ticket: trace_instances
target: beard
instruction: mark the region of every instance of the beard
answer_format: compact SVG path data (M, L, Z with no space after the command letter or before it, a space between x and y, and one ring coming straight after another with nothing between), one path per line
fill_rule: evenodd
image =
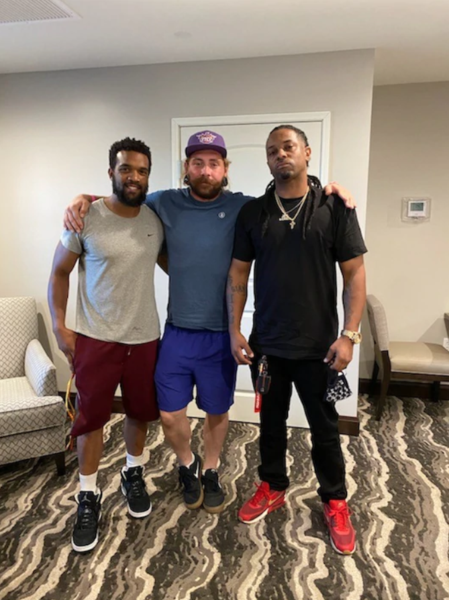
M294 172L292 171L282 171L278 174L278 178L281 180L286 181L292 178L294 174Z
M112 186L113 192L116 196L119 201L123 204L130 207L139 207L145 202L148 189L148 183L143 187L138 184L132 184L141 190L135 195L132 193L130 194L125 184L122 184L121 181L117 181L114 177L112 181Z
M287 181L291 179L296 175L295 170L293 166L289 164L284 166L283 168L280 168L276 165L272 168L270 170L275 180L282 181Z
M211 180L201 177L194 179L188 176L188 184L191 190L198 196L206 200L210 200L216 198L221 192L224 186L222 182L211 181Z

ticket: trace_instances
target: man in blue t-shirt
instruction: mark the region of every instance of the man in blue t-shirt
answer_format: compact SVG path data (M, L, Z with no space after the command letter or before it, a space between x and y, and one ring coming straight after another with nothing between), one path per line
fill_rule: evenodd
M186 188L161 191L147 195L146 204L158 214L164 225L168 260L159 264L169 275L169 301L167 322L160 348L155 377L161 418L166 438L176 454L179 462L179 474L186 506L194 510L202 505L209 513L219 513L224 509L225 496L219 481L217 469L221 452L228 428L229 409L233 402L236 376L236 364L231 353L225 297L226 279L232 256L235 224L240 208L253 198L226 190L229 164L224 138L217 133L208 130L193 134L188 140L184 167ZM194 385L197 391L196 403L206 414L204 426L204 462L190 447L191 431L186 409L192 399ZM78 232L82 227L82 218L88 209L91 196L78 196L66 211L65 226ZM352 206L352 197L335 184L324 191L344 194L347 205Z

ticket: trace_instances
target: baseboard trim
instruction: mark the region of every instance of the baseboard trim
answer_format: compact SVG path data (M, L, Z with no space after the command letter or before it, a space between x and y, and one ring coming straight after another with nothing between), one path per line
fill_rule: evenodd
M429 382L409 381L398 381L392 380L389 386L388 395L408 398L431 399L431 385ZM370 379L359 379L359 393L364 394L369 394L370 392L371 383ZM449 386L442 383L440 387L439 398L441 400L449 400ZM376 382L373 395L380 395L380 382Z
M338 422L339 434L344 435L359 436L360 430L360 423L358 417L340 416Z

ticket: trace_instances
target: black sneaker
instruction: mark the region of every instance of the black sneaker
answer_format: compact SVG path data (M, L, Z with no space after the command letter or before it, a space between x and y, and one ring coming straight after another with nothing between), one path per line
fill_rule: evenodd
M93 549L98 544L98 525L100 518L102 493L96 494L90 491L82 491L75 497L78 504L77 515L72 537L72 546L75 551L80 552L87 552Z
M206 511L213 514L220 513L224 509L225 499L225 495L219 481L218 472L214 469L207 469L201 479L204 490L204 497L203 506Z
M137 467L133 467L123 468L121 472L121 490L124 496L126 497L128 505L128 511L131 516L137 518L142 518L147 516L151 513L152 507L150 497L146 489L146 485L143 476L144 469L141 465Z
M189 509L194 509L198 508L202 505L204 496L203 487L200 479L202 467L202 459L196 454L194 454L194 460L190 467L182 466L178 467L179 475L179 479L180 483L183 488L183 496L185 504Z

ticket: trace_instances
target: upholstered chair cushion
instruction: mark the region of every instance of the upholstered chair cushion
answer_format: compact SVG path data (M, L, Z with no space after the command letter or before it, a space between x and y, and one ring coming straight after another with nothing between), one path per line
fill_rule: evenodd
M0 380L0 438L6 436L49 428L57 426L63 426L66 419L65 404L59 396L38 397L28 382L26 377Z
M57 389L56 368L48 357L39 341L35 339L28 344L25 356L25 374L36 395L41 397L46 396L56 396L58 392Z
M441 375L449 375L449 352L442 346L438 344L418 342L391 342L389 346L389 352L392 371Z

